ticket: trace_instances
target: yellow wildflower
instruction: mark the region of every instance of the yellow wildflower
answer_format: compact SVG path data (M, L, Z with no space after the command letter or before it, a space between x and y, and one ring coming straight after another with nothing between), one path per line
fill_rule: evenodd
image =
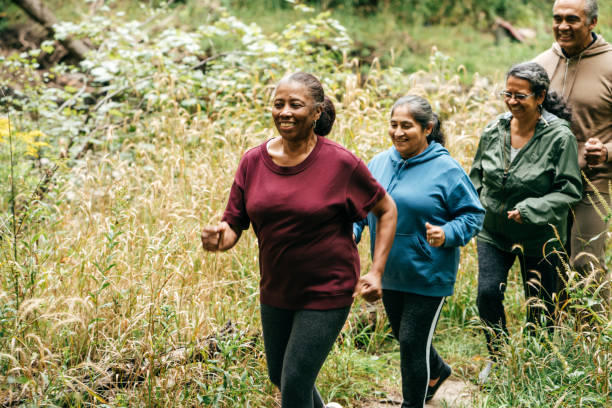
M6 137L7 138L8 138L9 132L9 122L7 117L0 117L0 143L2 143Z
M48 136L39 130L34 130L26 132L16 132L11 128L14 138L13 140L18 144L22 143L25 144L25 154L34 157L38 157L38 152L41 147L49 145L44 140ZM7 143L9 134L9 120L5 117L0 117L0 143Z
M39 148L45 146L49 145L43 141L47 136L42 132L38 130L33 130L28 132L19 132L16 134L17 138L24 142L26 145L26 155L34 157L38 157Z

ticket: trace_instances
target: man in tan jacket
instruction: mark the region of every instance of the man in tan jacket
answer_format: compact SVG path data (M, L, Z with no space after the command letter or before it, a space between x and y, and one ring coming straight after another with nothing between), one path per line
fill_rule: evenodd
M556 41L551 48L534 59L545 68L551 79L551 87L568 100L573 112L572 129L578 141L579 165L585 176L583 198L573 209L575 218L571 232L571 258L575 268L596 278L597 285L604 284L602 294L605 305L610 303L609 280L606 276L606 252L607 223L610 213L610 195L612 175L612 46L593 31L598 19L597 0L556 0L553 6L553 30ZM602 195L595 195L596 190Z

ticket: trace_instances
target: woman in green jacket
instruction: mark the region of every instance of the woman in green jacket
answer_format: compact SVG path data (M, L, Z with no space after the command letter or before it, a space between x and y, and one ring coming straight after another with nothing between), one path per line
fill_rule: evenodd
M580 200L582 188L578 161L576 140L570 129L571 114L564 100L548 87L550 82L546 72L539 64L528 62L511 67L506 76L506 88L501 94L509 110L487 125L481 137L470 174L486 212L483 227L477 239L478 265L479 269L477 303L480 316L489 329L485 331L488 348L494 362L499 346L499 341L507 331L503 301L509 270L518 255L526 298L540 298L547 310L530 300L527 307L527 321L530 326L541 323L552 326L553 301L552 296L556 286L557 270L561 265L563 246L566 240L567 218L569 206ZM489 362L479 377L481 383L486 381L493 363Z

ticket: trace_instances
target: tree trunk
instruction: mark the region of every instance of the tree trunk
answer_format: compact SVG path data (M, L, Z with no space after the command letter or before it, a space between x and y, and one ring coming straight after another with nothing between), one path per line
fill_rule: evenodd
M53 13L44 4L42 0L13 0L14 5L15 4L23 10L34 20L43 26L53 35L53 25L57 23L57 19ZM87 45L82 41L78 39L67 38L61 42L74 56L81 60L85 59L86 54L91 51Z

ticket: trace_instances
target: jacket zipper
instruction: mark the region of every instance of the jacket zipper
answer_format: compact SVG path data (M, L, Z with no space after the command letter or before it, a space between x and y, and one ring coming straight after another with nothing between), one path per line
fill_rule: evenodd
M502 145L502 153L505 166L502 181L502 190L504 188L509 175L509 170L512 162L507 158L506 146L507 144L511 144L511 140L506 140L509 139L509 132L506 132L506 129L502 128L502 131L504 135Z
M513 160L509 160L507 156L506 147L507 145L510 149L511 144L511 140L510 131L508 131L500 124L500 129L504 136L502 142L502 153L504 162L504 171L502 179L502 191L504 190L506 182L509 177L509 172L513 162L517 161L518 157L523 155L527 147L528 147L532 144L532 140L536 137L536 132L542 118L540 118L536 124L532 138L525 144L517 154ZM504 207L499 211L503 216Z

